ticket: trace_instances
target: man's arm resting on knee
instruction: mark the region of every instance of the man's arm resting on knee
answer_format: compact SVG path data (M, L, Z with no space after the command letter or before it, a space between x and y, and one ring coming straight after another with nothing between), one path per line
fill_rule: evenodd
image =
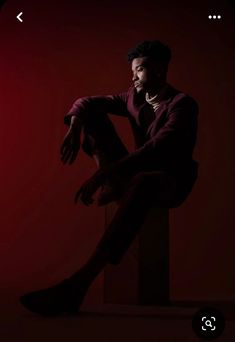
M70 125L71 121L71 118L77 117L81 126L85 121L88 116L97 115L101 112L113 114L126 117L128 116L127 103L129 90L117 95L97 96L93 96L83 97L78 99L74 102L72 107L69 112L65 115L64 120L64 124Z

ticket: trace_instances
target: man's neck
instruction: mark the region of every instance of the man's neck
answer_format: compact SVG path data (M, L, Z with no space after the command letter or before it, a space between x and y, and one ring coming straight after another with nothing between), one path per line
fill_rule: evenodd
M159 84L148 91L149 98L151 98L157 95L166 84L166 81L162 82L161 84Z

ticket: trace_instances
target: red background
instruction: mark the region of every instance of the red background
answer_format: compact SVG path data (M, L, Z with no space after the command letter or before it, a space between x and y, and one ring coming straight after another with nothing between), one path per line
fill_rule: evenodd
M180 208L171 211L171 297L178 300L195 299L235 300L234 256L235 189L234 174L234 56L234 10L228 2L218 6L214 0L201 3L175 2L169 4L146 0L141 3L130 1L87 1L81 5L76 1L59 2L53 1L27 1L7 2L0 14L1 61L0 66L0 99L1 103L0 130L0 152L1 156L0 183L1 194L0 201L0 257L1 291L20 293L49 285L64 278L82 265L91 253L104 229L104 208L74 205L73 200L76 190L96 169L94 162L81 151L77 160L72 166L63 166L60 160L59 149L66 131L62 119L76 98L87 95L114 94L127 89L131 82L131 71L126 59L126 52L140 41L147 39L159 39L171 46L173 56L167 81L177 88L188 93L198 101L200 108L198 139L194 157L200 164L198 181L190 197ZM125 119L112 117L129 150L133 148L130 129ZM102 303L102 274L94 284L86 302ZM208 20L208 14L222 14L222 20ZM14 16L23 11L23 23L18 22Z

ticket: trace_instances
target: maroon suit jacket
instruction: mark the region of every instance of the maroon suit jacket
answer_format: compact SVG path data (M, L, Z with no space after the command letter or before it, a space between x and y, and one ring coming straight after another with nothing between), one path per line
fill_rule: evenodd
M177 206L181 204L191 191L197 178L198 168L198 163L193 160L193 152L196 140L197 131L198 105L196 101L190 96L176 89L168 84L168 88L160 102L160 106L154 113L155 117L145 131L142 130L140 117L144 115L145 107L150 106L146 101L144 94L137 93L134 87L130 87L128 91L117 95L99 96L90 96L77 99L74 103L68 114L64 116L64 123L69 125L71 116L75 115L84 123L94 115L104 112L121 116L128 118L131 125L135 141L136 150L117 162L119 173L122 169L127 171L131 174L146 170L163 170L175 177L178 188L178 198L173 206Z
M100 111L121 116L128 118L131 125L135 141L136 150L120 161L125 168L142 170L151 168L165 170L173 175L191 187L196 180L197 164L192 157L196 139L197 129L198 107L197 102L190 96L176 89L168 84L168 88L160 102L160 106L154 113L155 117L148 127L143 130L140 119L146 108L150 105L146 102L144 94L138 94L134 87L130 87L127 91L117 95L83 97L76 100L68 114L64 118L64 124L70 125L70 120L72 115L76 115L82 122L86 122L93 115L99 115Z

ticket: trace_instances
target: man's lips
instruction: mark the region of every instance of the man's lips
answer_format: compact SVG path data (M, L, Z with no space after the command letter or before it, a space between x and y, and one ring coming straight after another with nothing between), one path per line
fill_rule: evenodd
M135 83L134 86L137 87L141 85L140 83Z

